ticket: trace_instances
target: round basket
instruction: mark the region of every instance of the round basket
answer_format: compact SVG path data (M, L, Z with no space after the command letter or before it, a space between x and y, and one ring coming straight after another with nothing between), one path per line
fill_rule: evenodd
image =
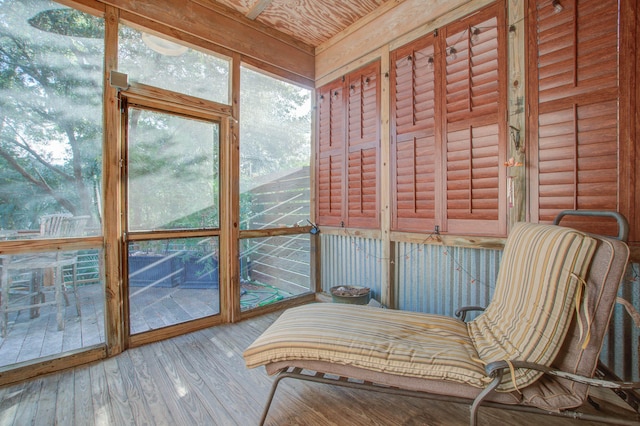
M364 305L369 302L370 294L370 288L357 286L335 286L330 289L333 302L340 303Z

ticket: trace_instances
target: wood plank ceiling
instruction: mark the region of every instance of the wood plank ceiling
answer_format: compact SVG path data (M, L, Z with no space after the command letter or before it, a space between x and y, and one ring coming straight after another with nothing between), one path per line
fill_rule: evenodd
M216 0L216 2L239 12L248 18L287 34L311 46L316 47L379 7L390 1L398 2L398 0L261 0Z

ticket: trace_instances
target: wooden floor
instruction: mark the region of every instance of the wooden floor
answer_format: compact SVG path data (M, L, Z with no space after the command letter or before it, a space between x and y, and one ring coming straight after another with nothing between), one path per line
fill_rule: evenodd
M0 388L0 426L33 424L41 425L253 425L258 423L272 380L262 369L246 370L241 353L278 315L271 314L232 325L220 326L137 348L130 349L114 358ZM326 385L284 380L280 385L266 423L276 425L468 425L468 406L340 388ZM589 425L585 422L483 408L480 412L480 425Z

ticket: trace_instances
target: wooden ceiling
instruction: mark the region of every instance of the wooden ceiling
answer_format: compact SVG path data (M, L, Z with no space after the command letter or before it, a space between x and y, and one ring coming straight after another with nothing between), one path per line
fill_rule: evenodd
M216 0L216 2L235 10L250 19L287 34L311 46L316 47L379 7L391 1L398 3L398 0Z

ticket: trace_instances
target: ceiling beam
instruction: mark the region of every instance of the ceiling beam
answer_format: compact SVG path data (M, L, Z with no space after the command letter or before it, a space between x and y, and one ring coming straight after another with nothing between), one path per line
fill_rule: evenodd
M252 20L254 20L271 4L272 0L258 0L247 13L246 17Z

